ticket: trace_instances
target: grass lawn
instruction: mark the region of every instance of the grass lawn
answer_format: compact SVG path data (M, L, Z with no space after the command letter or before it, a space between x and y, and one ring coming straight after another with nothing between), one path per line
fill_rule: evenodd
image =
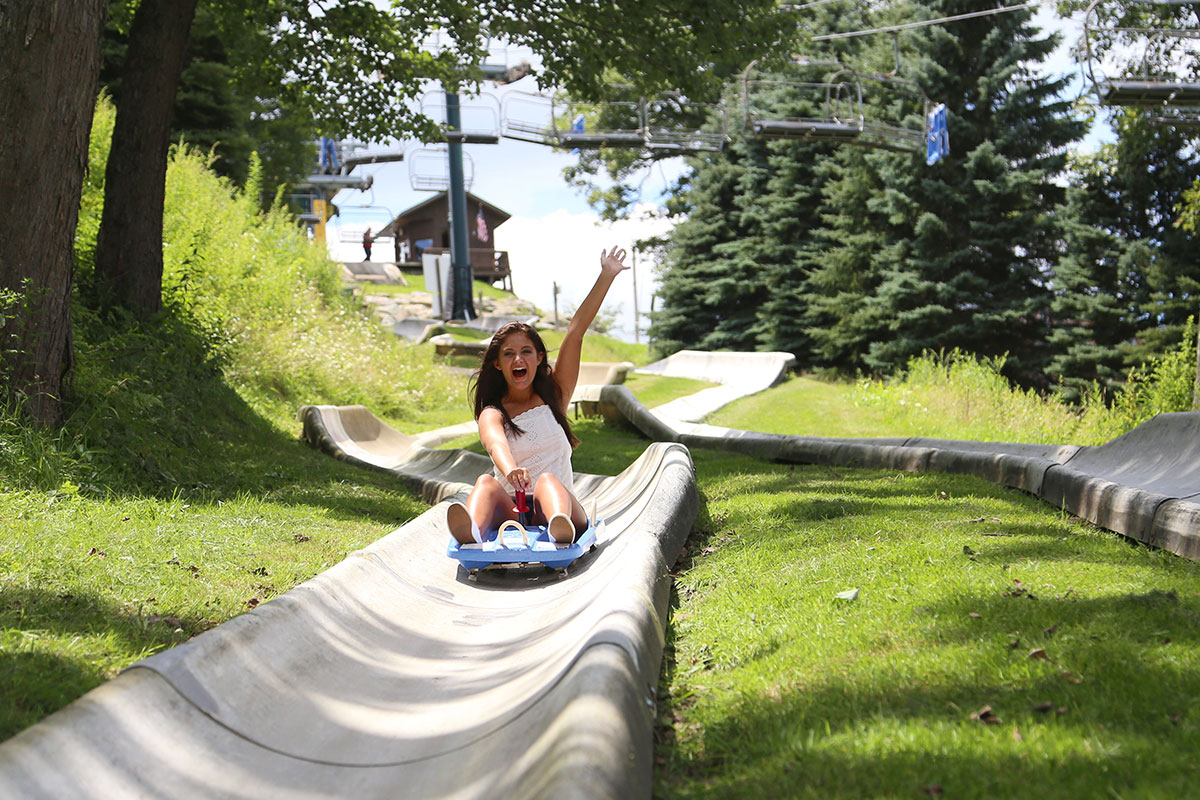
M793 376L771 389L739 400L711 414L705 422L730 428L780 434L840 437L911 436L989 441L1099 445L1125 431L1092 409L1082 412L1032 393L1012 391L1005 380L989 372L960 370L948 385L930 381L914 385L867 382L853 384L823 380L809 376Z
M426 288L423 272L404 272L405 284L358 282L346 284L360 288L364 294L391 295L398 295L432 291ZM497 299L511 299L515 296L509 292L482 281L474 280L473 285L473 297L478 297L481 293L485 297Z
M675 399L718 385L710 382L684 378L632 373L628 375L624 385L648 408L653 408Z
M693 451L703 506L697 526L679 563L659 691L655 795L661 797L1141 797L1184 797L1200 793L1200 771L1193 755L1200 742L1200 717L1190 705L1200 691L1200 653L1194 620L1200 609L1200 565L1075 521L1030 496L968 476L776 465L719 452ZM646 446L632 431L589 421L580 425L576 468L602 472L617 468Z

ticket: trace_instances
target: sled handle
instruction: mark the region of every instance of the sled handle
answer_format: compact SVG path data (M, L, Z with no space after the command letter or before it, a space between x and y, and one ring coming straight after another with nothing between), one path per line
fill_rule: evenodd
M504 540L503 535L506 530L514 528L520 531L525 547L529 548L529 541L526 529L521 523L515 520L506 520L499 526L497 538L503 547Z

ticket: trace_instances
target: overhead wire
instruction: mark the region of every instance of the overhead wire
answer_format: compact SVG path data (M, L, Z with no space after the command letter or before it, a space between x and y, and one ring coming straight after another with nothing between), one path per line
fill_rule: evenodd
M891 32L992 15L1034 8L1041 4L1035 0L1023 4L979 11L929 20L918 21L896 25L849 32L826 34L810 37L810 41L819 41L841 39L887 32Z

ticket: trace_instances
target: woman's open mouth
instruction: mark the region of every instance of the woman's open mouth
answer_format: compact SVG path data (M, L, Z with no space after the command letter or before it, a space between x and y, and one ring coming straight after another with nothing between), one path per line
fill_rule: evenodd
M519 379L524 378L528 371L527 367L514 367L512 370L512 374L515 379Z

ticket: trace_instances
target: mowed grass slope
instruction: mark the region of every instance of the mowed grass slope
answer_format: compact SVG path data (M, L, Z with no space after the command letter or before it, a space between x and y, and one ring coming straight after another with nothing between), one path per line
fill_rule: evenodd
M969 476L769 464L750 458L705 450L692 452L703 506L694 531L673 572L675 582L658 704L655 792L657 798L799 797L1182 797L1200 793L1200 772L1193 754L1200 745L1200 716L1190 706L1200 687L1200 636L1193 621L1200 610L1200 565L1135 543L1062 514L1034 497ZM631 429L580 422L576 468L587 471L613 470L637 455L646 444ZM816 406L838 391L837 385L812 383Z
M771 465L718 453L696 452L695 459L705 509L678 571L660 699L656 793L663 797L1184 797L1200 791L1196 759L1200 720L1190 701L1200 690L1200 655L1195 617L1200 608L1200 565L1071 520L1031 497L971 477Z

